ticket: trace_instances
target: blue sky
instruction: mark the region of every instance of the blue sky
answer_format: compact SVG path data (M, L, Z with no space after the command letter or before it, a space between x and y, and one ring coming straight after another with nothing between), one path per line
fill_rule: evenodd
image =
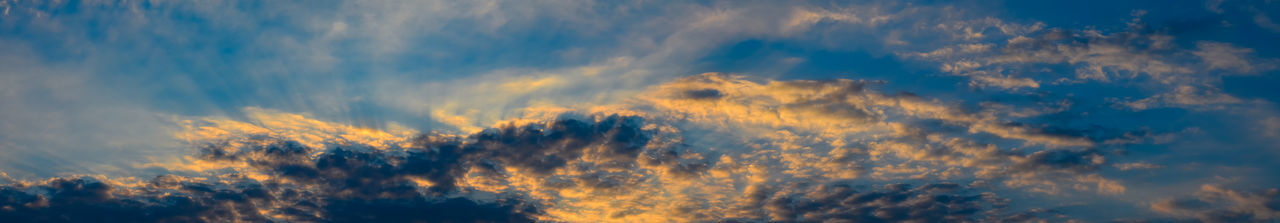
M264 186L273 199L236 201L244 214L209 219L263 221L431 220L484 221L446 214L454 209L497 214L509 221L808 221L828 219L863 221L979 221L1043 219L1050 221L1264 221L1278 219L1280 151L1280 90L1280 4L1272 1L568 1L0 1L0 181L11 206L46 200L50 204L0 209L0 216L38 221L99 205L142 204L109 212L123 221L164 221L169 193L210 204L224 198L162 184L201 185L246 195L245 185ZM59 192L102 184L111 198L86 206L59 203ZM831 203L832 199L887 195L919 198L953 196L955 200L915 199L860 203ZM369 168L385 171L373 185L338 184ZM362 160L360 165L334 169L328 159ZM410 190L398 195L350 193L396 189L403 185ZM298 187L315 195L285 198L282 191ZM280 148L295 149L306 156L274 156ZM397 209L426 211L415 214L377 212ZM215 210L213 205L182 210ZM299 175L298 167L318 173Z

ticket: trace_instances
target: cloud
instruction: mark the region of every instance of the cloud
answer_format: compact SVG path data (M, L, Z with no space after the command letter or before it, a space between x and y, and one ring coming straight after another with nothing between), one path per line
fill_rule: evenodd
M1280 217L1280 190L1270 189L1259 191L1240 191L1229 189L1216 185L1203 185L1198 192L1189 197L1165 199L1151 204L1150 208L1155 211L1174 216L1192 218L1206 222L1248 222L1274 220Z
M298 114L287 113L282 111L255 107L247 107L242 110L249 120L244 122L222 117L213 117L179 121L184 130L177 132L175 137L189 142L202 142L216 140L224 140L241 137L247 135L260 135L285 139L301 143L310 147L323 147L328 144L347 145L366 145L380 148L396 146L417 135L417 131L395 123L390 123L382 129L378 129L321 121Z
M826 184L803 188L780 188L773 192L761 191L757 193L773 194L761 196L762 199L749 201L748 211L759 213L762 220L787 222L828 221L874 222L957 222L974 221L977 217L985 215L987 210L1001 201L989 194L967 194L964 186L946 183L938 183L915 187L903 184L895 184L861 190L854 186L843 184Z
M1011 78L1037 78L1042 80L1055 81L1060 78L1064 78L1068 81L1096 81L1107 82L1117 78L1124 78L1142 74L1149 75L1158 80L1167 82L1192 72L1191 68L1184 67L1179 63L1168 61L1156 52L1166 52L1173 49L1170 36L1142 33L1138 30L1107 34L1092 30L1069 30L1054 29L1034 33L1028 36L1017 35L1009 37L1005 42L991 50L963 53L963 51L938 51L928 54L919 54L925 59L930 59L942 61L942 70L957 75L974 77L977 85L1004 86L997 80L1007 80ZM1075 68L1074 76L1044 77L1033 69L1028 69L1028 65L1041 65L1044 64L1068 64ZM1008 74L1012 77L1002 77L998 74Z
M269 184L282 184L306 190L297 193L321 194L329 197L316 198L304 196L296 198L317 205L272 210L278 212L305 212L305 215L290 215L288 219L306 219L311 216L328 220L367 216L346 216L357 213L346 209L386 209L413 208L445 196L464 196L475 193L480 197L507 194L523 195L546 206L549 219L593 216L564 213L590 203L559 203L566 199L604 200L606 194L632 194L650 174L646 167L664 171L651 174L680 176L698 176L705 168L692 163L681 165L678 151L647 148L650 131L643 129L642 120L636 117L609 116L593 121L566 119L517 125L513 124L489 129L464 137L445 135L420 135L402 143L368 144L355 141L344 143L324 143L326 149L313 148L293 140L296 135L324 134L327 142L351 138L350 134L318 128L266 128L261 132L243 132L198 142L207 142L193 159L185 162L153 164L147 166L211 173L229 171ZM191 131L206 132L226 127L244 129L236 125L217 125ZM625 210L633 206L617 207L612 205L585 207ZM288 122L308 126L330 126L319 123ZM294 129L307 129L297 134L288 134ZM288 114L274 117L295 117Z
M975 113L909 94L885 95L869 89L878 82L846 80L815 81L811 80L753 82L731 75L709 73L677 80L659 86L640 97L645 101L638 108L655 107L659 118L680 120L713 128L744 139L746 144L763 150L739 155L734 159L777 160L782 167L781 174L794 177L824 177L836 179L852 179L870 176L874 179L942 179L972 177L1007 180L1006 185L1014 187L1031 187L1044 192L1055 193L1065 188L1096 190L1101 193L1122 193L1125 189L1119 182L1099 176L1095 172L1105 164L1105 157L1094 148L1092 139L1046 132L1029 125L1000 120L993 112ZM989 135L1022 142L1027 146L1040 146L1037 150L1027 151L999 146L971 139L972 135ZM954 131L947 128L960 128L968 131Z
M1164 166L1160 165L1143 162L1137 162L1135 163L1129 163L1115 164L1114 166L1118 169L1122 171L1134 170L1153 169L1157 169L1164 168Z
M212 188L208 185L198 184L170 185L162 192L160 188L139 188L121 189L109 184L88 179L63 179L59 178L33 185L7 185L0 188L0 217L16 222L78 222L101 221L138 222L180 221L203 222L226 221L263 221L267 219L258 212L256 203L269 200L268 194L260 188ZM161 181L152 186L159 187Z
M284 220L305 221L433 221L438 222L515 221L532 222L530 216L510 204L482 203L460 198L435 198L429 201L424 197L410 197L389 199L330 197L324 194L249 181L242 181L231 184L202 182L191 178L160 176L136 186L114 185L89 178L56 178L34 184L15 184L0 186L0 217L15 222L79 222L102 221L135 222L217 222L242 221L259 222Z
M829 81L798 80L794 81L774 81L762 84L745 80L738 76L708 73L657 86L655 92L642 97L660 109L675 112L678 116L765 125L773 127L787 127L815 131L830 131L834 134L849 134L873 130L877 127L886 128L888 126L875 124L887 118L905 118L938 120L967 127L971 132L993 134L1001 137L1026 141L1030 144L1058 146L1089 146L1093 143L1087 139L1046 133L1034 128L1002 121L997 118L966 112L937 101L932 101L908 94L888 95L868 90L869 86L879 84L875 81L835 80ZM691 97L691 92L717 92L718 97Z
M1201 171L1185 177L1187 165L1233 164L1205 169L1263 169L1275 165L1259 161L1272 151L1252 135L1276 136L1280 129L1270 96L1249 85L1268 85L1278 62L1266 41L1268 15L1255 3L1208 1L1202 14L1143 7L1114 17L1104 9L1088 20L1065 19L1008 3L1009 10L963 3L839 2L812 1L758 2L427 1L272 3L236 2L0 1L0 44L7 47L0 59L0 168L21 179L63 176L30 184L2 174L12 200L37 217L90 209L108 209L139 221L166 220L178 208L189 216L235 213L208 221L416 220L414 213L467 220L599 222L672 221L808 221L827 218L855 221L1026 221L1053 215L1108 216L1110 208L1150 193L1145 184L1210 181L1205 175L1253 176L1234 171ZM69 203L38 205L66 188L93 188L111 195L80 206ZM1053 207L1069 200L1102 207L1061 213ZM219 205L217 200L257 190L269 196ZM1150 21L1175 23L1167 27L1149 25L1145 9L1152 12ZM128 178L160 174L155 183ZM1002 197L1018 198L1017 207L1008 208ZM185 206L173 202L176 196L195 202ZM1189 34L1182 23L1201 26ZM1129 19L1123 24L1090 24ZM1223 154L1221 148L1246 148Z
M1263 119L1261 123L1262 127L1262 132L1267 136L1271 137L1280 138L1280 117L1268 117L1270 118Z
M1055 28L1024 33L1003 35L1005 41L993 43L962 43L928 52L900 54L905 57L940 62L940 71L969 78L971 86L996 88L1011 91L1042 88L1045 84L1064 85L1087 83L1135 83L1158 93L1150 97L1136 100L1111 98L1118 107L1139 110L1161 107L1172 107L1202 109L1222 109L1245 101L1222 92L1220 84L1224 76L1256 74L1277 69L1275 59L1257 57L1253 49L1239 47L1229 43L1206 41L1196 41L1193 48L1181 47L1172 36L1163 33L1143 22L1139 13L1124 31L1108 32L1091 29L1076 30Z
M182 174L212 175L227 185L242 181L287 189L271 190L275 205L261 209L272 220L291 220L347 218L368 208L392 210L453 202L474 202L484 207L495 202L504 209L542 220L571 221L624 221L663 219L677 221L707 221L719 219L788 220L833 218L889 221L906 220L966 220L1008 217L993 211L993 195L977 195L985 189L949 184L928 184L919 188L884 183L867 192L856 192L867 183L848 182L861 174L827 179L793 170L842 171L842 165L880 166L896 162L886 157L879 161L867 160L861 147L829 149L834 158L818 162L806 162L813 154L792 146L821 146L800 144L770 144L757 150L708 148L706 144L684 140L691 134L719 134L698 131L692 126L674 125L670 117L642 113L632 116L563 113L550 120L503 124L468 135L421 134L401 143L368 144L350 140L351 134L306 126L333 126L305 121L280 122L258 121L241 125L220 124L188 129L195 132L234 132L193 142L202 143L198 153L176 163L156 163L145 166L170 169ZM957 144L946 147L960 150L934 155L896 155L906 162L939 162L960 167L975 167L986 178L1007 178L1013 187L1038 186L1060 181L1043 177L1072 176L1061 184L1097 184L1097 190L1113 194L1124 189L1092 173L1102 163L1100 155L1090 150L1050 150L1027 154L996 150L992 147L968 149L977 145ZM294 139L297 135L318 134L326 139L322 147L311 147ZM919 152L912 147L927 145L893 141L903 147L889 153ZM293 123L301 126L293 128L270 127L270 123ZM281 114L269 116L311 120L302 116ZM1025 184L1012 183L1033 179L1048 181ZM257 129L261 131L217 131L221 129ZM752 146L729 140L723 145ZM759 198L741 198L741 194L759 194ZM709 100L702 92L696 100ZM845 213L839 210L866 210Z
M317 150L299 143L263 135L244 135L238 143L208 144L201 148L197 157L203 161L228 164L229 168L217 168L204 171L211 176L192 178L165 175L147 182L115 185L86 178L72 179L52 179L45 183L29 186L22 183L5 186L6 195L12 197L3 214L18 219L33 221L58 220L73 221L88 221L77 217L100 216L121 221L422 221L457 222L492 221L496 222L533 221L536 210L519 202L502 199L483 202L465 198L447 197L443 195L457 192L454 182L463 169L462 148L446 145L393 152L385 148L335 147L327 150ZM249 175L266 175L255 179Z
M1265 12L1259 11L1254 14L1253 18L1256 25L1265 29L1269 30L1273 32L1280 32L1280 24L1277 24L1271 20L1271 18Z
M1212 70L1220 70L1229 71L1240 74L1252 74L1261 71L1273 70L1277 64L1275 59L1268 60L1256 58L1255 54L1253 49L1237 47L1227 43L1202 41L1196 43L1196 50L1191 53L1198 57L1207 65L1207 69Z
M1171 107L1202 109L1223 109L1231 105L1246 103L1246 101L1224 93L1217 89L1212 87L1208 88L1191 86L1177 86L1174 91L1156 95L1150 97L1137 100L1128 101L1117 99L1111 99L1115 106L1121 108L1126 108L1134 110L1143 110L1156 108Z

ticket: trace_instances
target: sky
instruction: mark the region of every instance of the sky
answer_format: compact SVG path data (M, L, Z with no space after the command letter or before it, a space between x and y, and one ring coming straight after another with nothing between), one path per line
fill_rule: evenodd
M1280 2L1268 0L1080 1L696 1L484 0L270 1L0 0L0 220L7 222L982 222L1274 222L1280 215L1280 42Z

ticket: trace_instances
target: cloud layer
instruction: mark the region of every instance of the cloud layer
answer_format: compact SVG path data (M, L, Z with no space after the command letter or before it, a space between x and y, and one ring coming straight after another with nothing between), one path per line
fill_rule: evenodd
M0 151L0 218L19 222L322 221L529 222L778 222L1179 221L1228 222L1277 220L1275 189L1280 183L1280 112L1277 108L1280 61L1275 2L1216 0L1197 2L1092 1L984 2L880 1L468 1L163 2L99 0L69 1L0 1Z

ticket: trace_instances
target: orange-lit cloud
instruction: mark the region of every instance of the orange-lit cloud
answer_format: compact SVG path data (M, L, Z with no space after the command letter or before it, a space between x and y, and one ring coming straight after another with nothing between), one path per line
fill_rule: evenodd
M768 202L799 198L793 194L822 198L805 190L825 191L852 181L873 183L904 180L993 181L1010 188L1056 194L1068 189L1118 195L1126 190L1120 182L1100 176L1094 171L1108 166L1105 157L1092 149L1092 140L1046 133L1030 126L1012 125L998 118L996 110L973 113L954 109L939 101L914 96L881 94L872 89L878 83L848 80L820 81L773 81L762 84L723 74L703 74L659 85L624 104L565 107L548 105L523 108L504 121L479 125L493 126L467 134L422 133L394 125L379 130L322 121L305 115L246 107L246 121L215 117L184 121L186 128L175 136L201 146L199 155L159 160L139 165L195 173L233 172L246 180L327 187L313 183L352 177L354 169L328 171L317 165L336 156L358 159L368 152L379 158L361 163L410 172L387 176L386 183L402 182L428 194L445 192L469 196L517 197L538 208L537 219L568 222L705 221L734 218L783 220L795 218L779 210L770 210ZM1008 147L965 139L966 135L937 132L917 120L935 120L969 129L961 134L985 134L1022 142L1020 147ZM415 159L452 160L431 168L431 174L417 176L411 170ZM366 196L349 188L335 191L337 196ZM811 219L823 216L815 212L802 218ZM1036 111L1019 111L1034 116ZM280 142L297 142L296 147Z

